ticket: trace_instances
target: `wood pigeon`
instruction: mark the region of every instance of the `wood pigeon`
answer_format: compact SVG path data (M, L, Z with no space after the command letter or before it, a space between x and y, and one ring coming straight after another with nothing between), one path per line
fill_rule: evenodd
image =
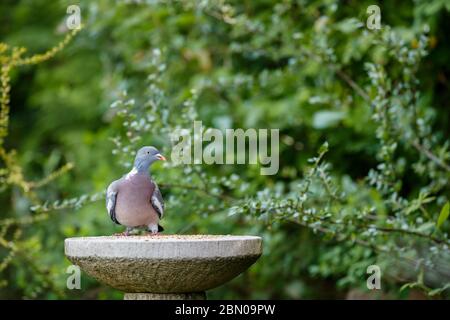
M109 216L115 223L126 226L126 230L123 235L129 235L131 231L135 228L145 227L152 234L156 234L160 231L164 230L159 224L159 220L163 217L164 211L164 202L160 191L156 183L152 179L149 173L149 168L151 164L158 160L167 160L155 147L149 146L144 146L137 153L134 161L134 165L131 171L118 180L113 181L107 188L106 197L106 205Z

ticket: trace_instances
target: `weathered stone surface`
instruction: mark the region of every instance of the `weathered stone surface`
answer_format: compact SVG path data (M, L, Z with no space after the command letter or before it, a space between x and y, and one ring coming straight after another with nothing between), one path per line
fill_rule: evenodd
M214 288L232 279L244 271L256 261L261 254L262 248L261 238L250 236L200 236L155 236L70 238L65 240L65 250L66 256L88 274L100 281L122 291L129 293L185 293L200 292Z

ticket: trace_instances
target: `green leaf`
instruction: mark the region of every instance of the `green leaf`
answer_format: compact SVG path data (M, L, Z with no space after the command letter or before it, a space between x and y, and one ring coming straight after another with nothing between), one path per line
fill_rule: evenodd
M428 222L427 222L423 224L419 227L418 226L417 231L422 232L422 233L427 232L431 230L435 227L435 223L432 221Z
M450 283L448 283L443 287L432 290L427 294L430 296L432 296L439 295L449 289L450 289Z
M319 111L314 114L313 118L313 122L312 124L314 128L319 129L323 129L335 126L343 119L345 118L346 114L345 112L339 111Z
M362 22L355 18L350 18L348 19L342 20L341 22L337 24L337 29L344 33L350 33L355 31L358 29L363 27L364 25Z
M440 228L448 217L449 217L450 209L450 202L447 202L443 207L439 215L437 222L437 228Z
M415 282L411 282L413 283L407 283L402 286L399 290L401 292L407 289L413 288L417 286L417 283Z
M318 151L319 155L322 155L328 152L329 148L329 145L327 141L325 141L321 146Z

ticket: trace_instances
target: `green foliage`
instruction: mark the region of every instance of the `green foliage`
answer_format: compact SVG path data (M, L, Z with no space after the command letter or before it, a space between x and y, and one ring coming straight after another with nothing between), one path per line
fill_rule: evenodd
M448 207L450 184L448 58L450 50L448 36L449 7L441 0L381 4L382 30L365 29L367 1L343 5L340 1L122 1L81 1L83 30L48 57L45 52L67 33L64 22L68 1L0 4L0 15L9 23L0 25L1 48L1 94L0 135L2 147L0 242L0 298L121 298L120 293L104 287L86 276L82 278L82 291L67 291L63 242L65 237L109 234L122 230L109 221L104 208L104 190L110 181L127 172L135 152L141 145L154 145L170 155L170 133L179 128L192 128L193 120L200 120L209 128L280 128L280 172L274 176L260 176L259 165L158 165L153 172L167 202L167 215L162 222L168 233L226 233L262 235L265 251L259 262L243 275L211 293L212 298L342 298L353 289L366 290L366 268L374 263L382 267L382 291L389 296L405 297L416 289L436 299L449 297L450 270ZM17 57L25 45L36 60Z
M441 228L441 227L445 221L446 221L449 216L450 207L450 203L448 201L443 207L439 215L437 222L437 228Z

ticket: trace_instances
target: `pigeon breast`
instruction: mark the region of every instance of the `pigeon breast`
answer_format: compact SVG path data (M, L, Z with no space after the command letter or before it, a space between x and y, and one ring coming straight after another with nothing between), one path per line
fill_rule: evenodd
M130 227L148 226L150 224L157 224L159 219L158 215L152 206L150 200L154 190L154 184L149 176L145 174L136 173L134 174L129 174L122 178L118 191L116 203L116 217L119 223L125 226Z

